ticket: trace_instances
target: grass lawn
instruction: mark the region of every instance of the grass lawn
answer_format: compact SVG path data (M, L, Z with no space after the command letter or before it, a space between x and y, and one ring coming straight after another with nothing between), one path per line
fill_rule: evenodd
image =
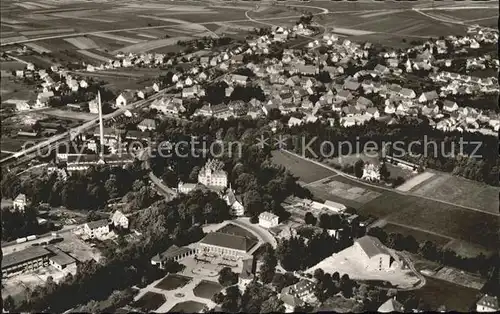
M402 296L409 294L415 295L418 298L420 298L434 310L437 310L439 306L444 305L446 306L447 311L469 312L474 305L478 298L479 291L474 289L465 287L442 280L426 277L426 285L420 289L409 292L401 292Z
M452 205L421 198L415 196L403 195L389 191L385 191L383 195L367 203L360 208L360 212L364 214L371 214L378 217L384 217L389 222L394 222L427 231L433 232L456 239L459 239L493 249L497 246L497 242L491 239L498 239L497 233L498 227L498 220L491 215L462 208ZM412 234L415 230L409 230L408 233Z
M166 302L166 299L164 295L152 292L146 292L140 299L133 303L133 307L140 309L145 312L150 312L155 310L159 308L162 304Z
M222 290L222 286L219 283L211 281L202 280L193 290L193 292L195 296L211 300L214 295Z
M184 301L186 302L182 302L178 303L168 311L173 313L177 312L188 313L197 313L202 311L205 306L205 304L199 302L193 301Z
M336 173L325 168L315 164L298 158L287 153L276 150L272 152L272 161L276 164L283 166L289 170L293 175L298 177L300 181L307 183L313 182L333 175Z
M450 239L421 231L410 229L389 223L383 228L385 232L390 233L399 233L405 235L410 234L420 243L430 240L438 245L443 246L450 242Z
M498 213L498 188L477 182L443 173L437 173L433 179L429 180L418 186L412 192L437 199L462 205L489 211L494 213Z
M169 274L161 281L154 287L157 288L165 290L174 290L184 286L193 278L176 274Z

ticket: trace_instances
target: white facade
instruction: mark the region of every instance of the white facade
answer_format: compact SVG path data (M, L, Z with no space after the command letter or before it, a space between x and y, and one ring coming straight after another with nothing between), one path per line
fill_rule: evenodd
M129 220L122 212L118 211L116 211L113 215L111 219L114 226L116 227L120 227L126 229L128 229L129 225Z
M102 220L103 221L97 221L86 223L84 226L84 233L90 238L95 238L99 239L104 237L110 232L109 228L109 224L107 223L107 219L106 221Z
M25 194L20 194L14 199L13 204L13 208L16 210L20 211L24 211L27 203Z
M264 212L259 215L259 225L265 228L272 228L278 226L279 222L279 217L276 215L272 213L268 212Z
M227 187L228 184L227 173L221 169L222 165L219 163L217 163L213 160L209 160L205 166L200 170L198 177L198 182L206 186L221 187Z

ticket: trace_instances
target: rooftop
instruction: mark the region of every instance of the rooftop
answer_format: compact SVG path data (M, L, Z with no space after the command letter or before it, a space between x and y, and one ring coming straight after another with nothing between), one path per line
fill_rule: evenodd
M363 249L363 250L370 258L376 255L381 254L390 254L388 250L377 238L370 236L364 236L354 241Z
M3 256L2 263L2 269L15 265L28 261L47 256L52 254L46 249L42 247L29 247L29 248L6 255Z
M103 220L92 221L87 223L86 225L91 229L95 229L109 225L108 219L101 219Z
M243 251L248 252L256 243L250 239L246 237L218 232L211 232L204 237L200 242L205 244L223 247L231 249Z

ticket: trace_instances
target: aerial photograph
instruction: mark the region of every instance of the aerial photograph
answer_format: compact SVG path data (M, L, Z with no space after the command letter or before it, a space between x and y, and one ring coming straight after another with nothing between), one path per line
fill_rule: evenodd
M231 313L500 312L500 189L499 132L500 128L498 39L499 1L442 0L0 0L0 120L2 313Z

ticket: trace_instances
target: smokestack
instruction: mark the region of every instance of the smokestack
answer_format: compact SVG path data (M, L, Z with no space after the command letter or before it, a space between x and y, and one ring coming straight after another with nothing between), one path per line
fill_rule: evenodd
M102 110L102 106L100 92L99 90L98 93L97 98L98 102L99 121L100 139L100 162L104 162L104 132L103 127Z

